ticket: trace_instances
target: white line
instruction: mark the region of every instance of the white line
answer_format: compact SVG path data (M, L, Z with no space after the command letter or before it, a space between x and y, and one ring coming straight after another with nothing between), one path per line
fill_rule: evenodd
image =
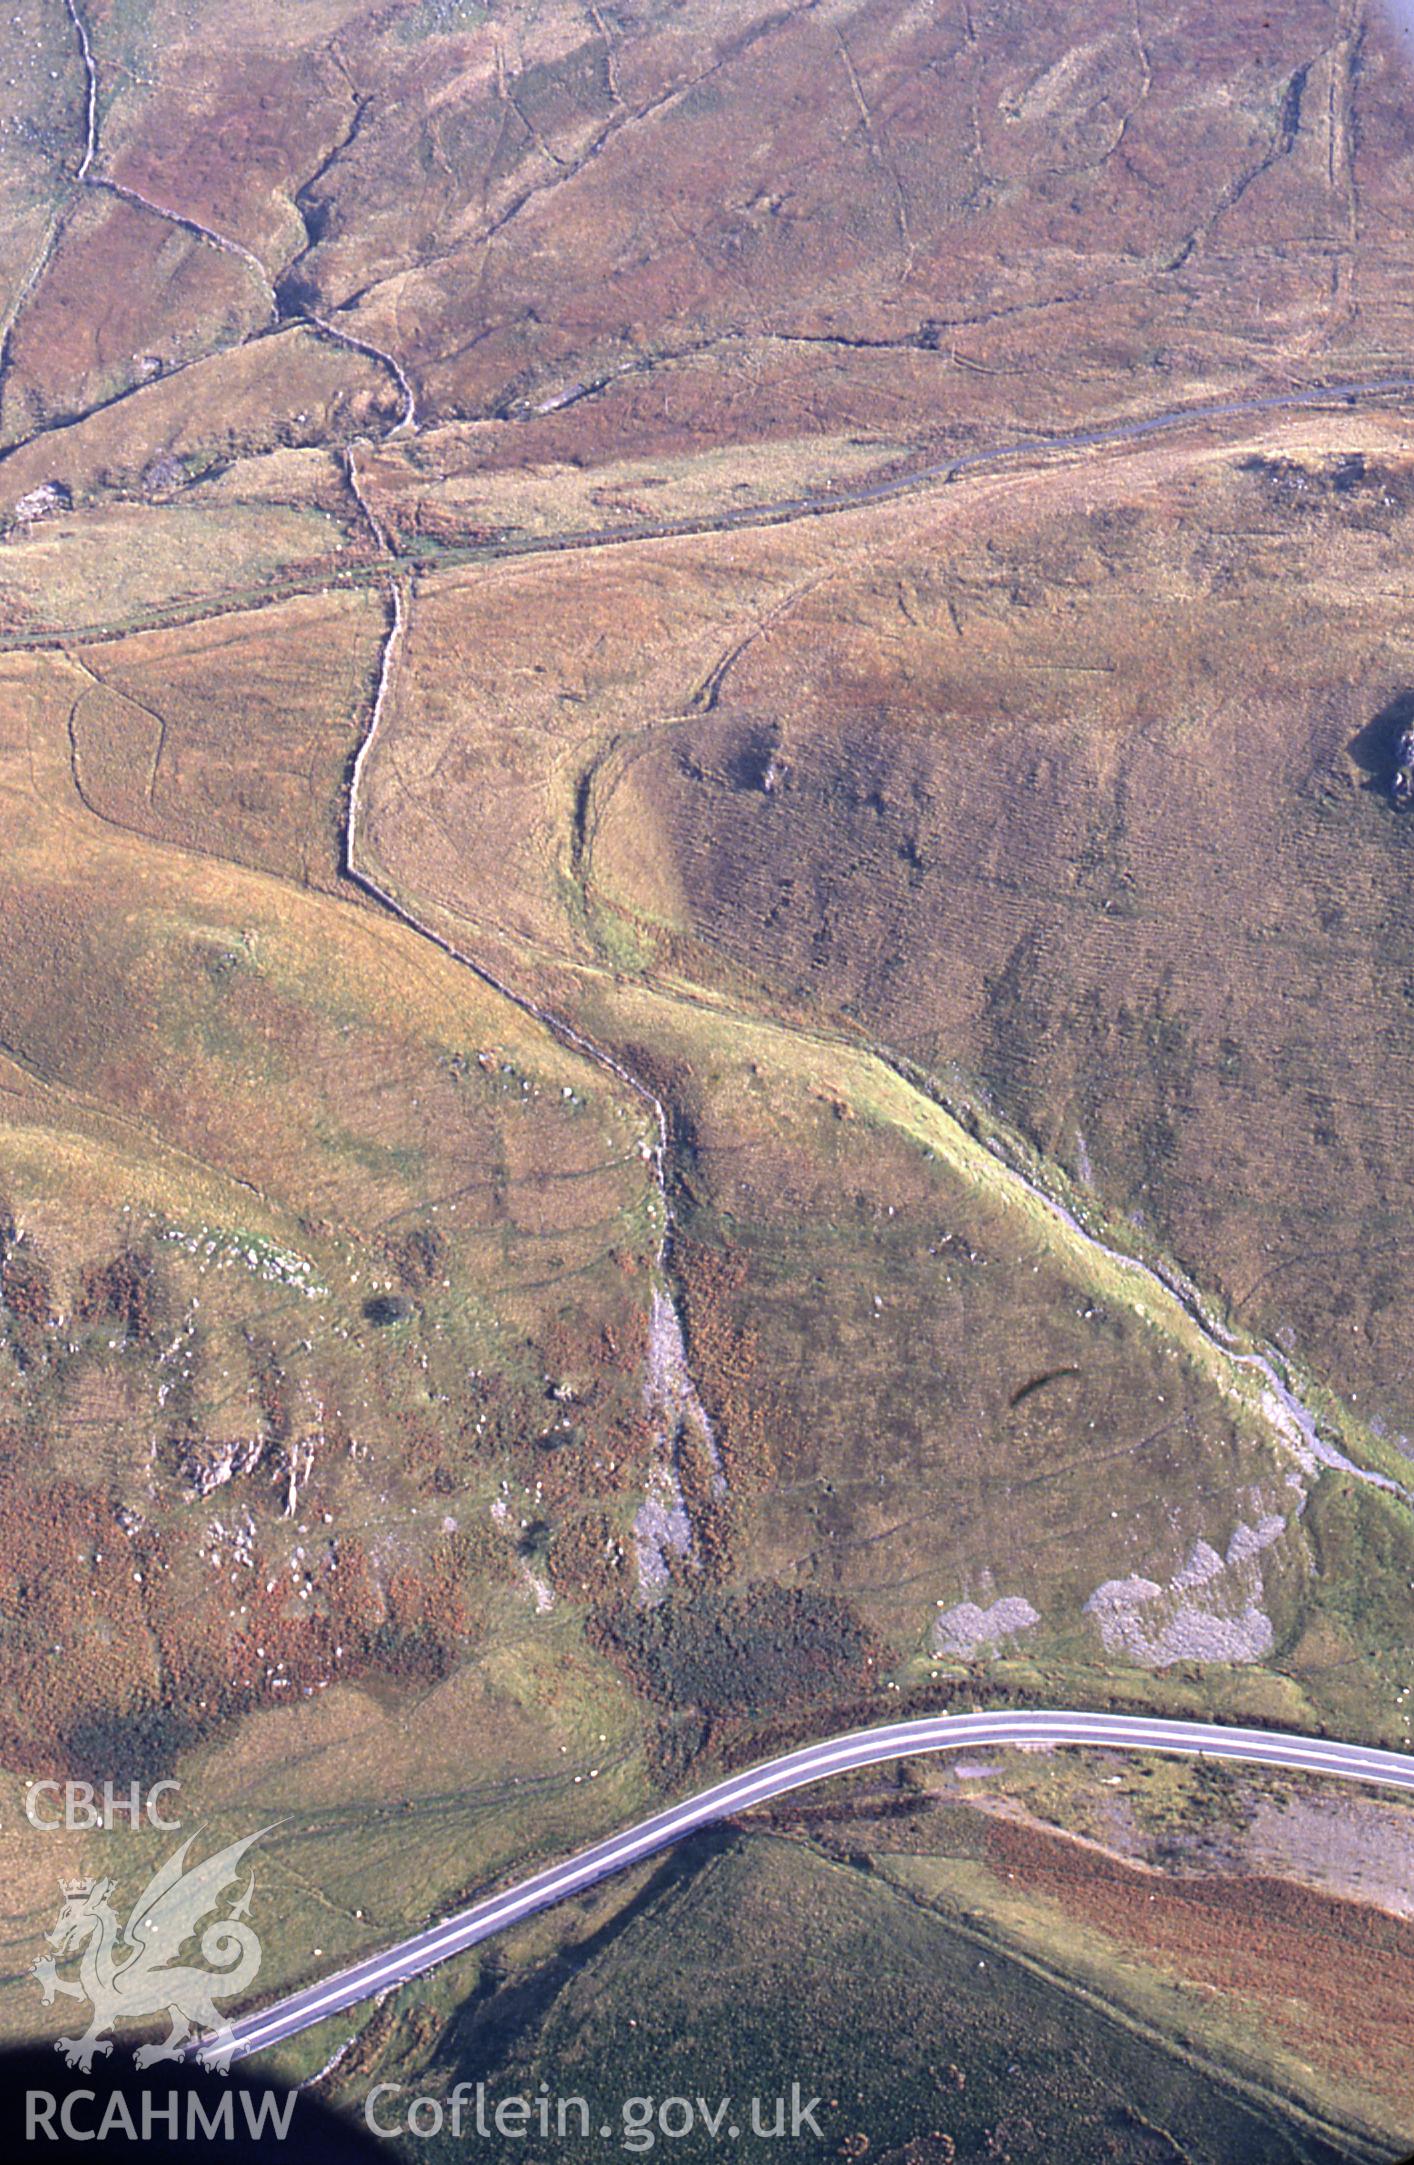
M982 1135L975 1139L1004 1174L1068 1230L1121 1271L1142 1278L1177 1305L1211 1348L1236 1368L1251 1368L1260 1374L1291 1421L1315 1461L1414 1504L1414 1491L1385 1475L1359 1465L1320 1435L1315 1414L1282 1378L1275 1364L1275 1348L1241 1349L1241 1340L1221 1323L1206 1316L1198 1292L1175 1273L1155 1267L1130 1252L1116 1248L1091 1231L1068 1206L1035 1181ZM866 1048L911 1087L907 1064L885 1044L872 1044ZM1268 1427L1290 1448L1286 1433L1267 1416ZM957 1121L944 1105L939 1107L951 1120Z
M401 416L384 440L389 441L406 431L416 431L418 426L418 411L415 389L404 368L392 353L339 327L320 315L307 310L303 319L332 340L382 364L394 375L403 396L404 404Z
M1219 1725L1068 1711L1024 1710L921 1718L856 1732L797 1750L713 1785L695 1797L657 1814L496 1896L492 1896L371 1958L232 2026L236 2056L246 2056L436 1965L506 1926L665 1848L683 1835L754 1805L845 1771L919 1753L1020 1743L1121 1748L1247 1761L1414 1790L1414 1756L1373 1747Z
M82 182L86 177L97 150L97 83L96 68L85 24L73 0L64 1L77 35L86 76L86 140L83 158L75 174L75 179Z
M132 187L103 175L89 185L113 195L185 231L221 252L239 259L255 276L262 289L262 295L272 315L278 315L278 306L271 279L262 261L243 243L208 226L190 214L157 203Z

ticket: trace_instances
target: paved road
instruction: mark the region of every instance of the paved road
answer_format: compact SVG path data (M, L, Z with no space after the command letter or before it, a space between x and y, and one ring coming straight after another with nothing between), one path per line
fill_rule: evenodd
M234 2024L236 2057L260 2050L427 1970L537 1912L664 1849L693 1831L767 1800L846 1771L921 1753L1024 1745L1114 1747L1261 1763L1414 1791L1414 1755L1276 1732L1123 1715L1029 1710L919 1718L862 1730L807 1746L726 1778L684 1802L663 1811L373 1956Z

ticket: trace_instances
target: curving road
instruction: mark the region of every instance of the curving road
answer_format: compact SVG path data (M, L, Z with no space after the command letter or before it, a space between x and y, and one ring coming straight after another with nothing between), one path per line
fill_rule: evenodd
M725 1779L695 1795L400 1942L396 1945L231 2025L236 2058L273 2045L353 2005L403 1983L527 1917L663 1850L689 1833L776 1797L844 1772L922 1753L1022 1745L1116 1747L1264 1764L1414 1791L1414 1755L1279 1732L1135 1716L1061 1711L1027 1710L918 1718L858 1731L790 1752Z
M1414 1791L1414 1755L1276 1732L1133 1716L1030 1710L915 1719L861 1730L799 1749L732 1776L398 1943L231 2025L232 2057L250 2055L399 1985L544 1909L659 1852L697 1829L833 1775L921 1753L1018 1745L1114 1747L1229 1759L1319 1773ZM1102 448L1209 421L1345 402L1414 390L1412 377L1219 402L1051 437L1030 436L847 490L727 511L714 520L536 538L495 547L498 556L765 524L888 500L930 483L954 481L973 468L1040 453ZM664 1273L673 1224L664 1174L667 1111L650 1086L612 1054L505 982L415 917L355 858L362 779L375 742L407 625L402 565L394 560L390 585L391 612L370 722L354 762L344 856L346 875L397 917L549 1029L558 1040L614 1074L649 1105L657 1132L649 1151L663 1210L657 1273ZM1320 1440L1308 1409L1291 1393L1264 1352L1240 1352L1181 1291L1136 1258L1104 1246L1062 1205L1017 1173L1033 1196L1116 1263L1147 1275L1180 1301L1215 1346L1263 1375L1319 1458L1391 1489L1397 1484L1355 1466ZM348 478L381 548L387 538L363 495L350 448Z

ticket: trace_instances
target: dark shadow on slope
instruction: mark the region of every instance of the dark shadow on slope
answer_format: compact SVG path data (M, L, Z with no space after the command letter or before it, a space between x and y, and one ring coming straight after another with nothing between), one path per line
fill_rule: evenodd
M662 1858L642 1887L591 1934L524 1975L506 1978L493 1942L479 1986L454 2019L440 2043L437 2058L456 2077L482 2078L509 2063L518 2047L540 2033L557 1999L574 1977L610 1948L634 1922L654 1908L664 1896L694 1879L704 1867L740 1839L731 1827L709 1827L691 1836Z
M131 2054L117 2049L84 2072L71 2067L53 2047L32 2046L0 2052L0 2154L7 2159L42 2156L53 2161L131 2158L134 2165L169 2165L211 2153L234 2165L255 2161L303 2159L331 2165L388 2157L388 2145L307 2092L293 2090L237 2066L227 2077L184 2062L166 2061L138 2070ZM73 2026L81 2030L84 2007Z
M1406 689L1395 695L1348 743L1347 749L1353 761L1366 778L1361 787L1389 802L1395 802L1395 785L1404 763L1403 745L1414 726L1414 689Z

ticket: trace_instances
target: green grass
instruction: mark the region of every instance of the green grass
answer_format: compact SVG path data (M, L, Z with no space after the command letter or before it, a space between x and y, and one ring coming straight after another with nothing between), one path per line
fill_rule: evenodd
M1264 2165L1334 2165L1352 2153L1194 2056L1186 2057L974 1931L867 1875L786 1842L701 1840L656 1874L642 1893L557 1963L491 1975L435 2046L429 2064L383 2062L377 2076L445 2094L457 2079L485 2082L489 2096L583 2096L622 2152L625 2099L726 2098L743 2133L729 2153L751 2159L780 2153L750 2133L748 2099L787 2097L794 2082L819 2102L820 2140L806 2132L789 2149L804 2160L848 2156L862 2134L871 2156L885 2156L911 2140L946 2132L961 2158L992 2155L1024 2160L1064 2156L1147 2165L1179 2150L1196 2165L1234 2165L1261 2156ZM723 2154L700 2129L673 2144L673 2155L702 2160ZM465 2156L465 2148L446 2141L403 2145L408 2155ZM540 2138L538 2155L571 2156L577 2145Z

